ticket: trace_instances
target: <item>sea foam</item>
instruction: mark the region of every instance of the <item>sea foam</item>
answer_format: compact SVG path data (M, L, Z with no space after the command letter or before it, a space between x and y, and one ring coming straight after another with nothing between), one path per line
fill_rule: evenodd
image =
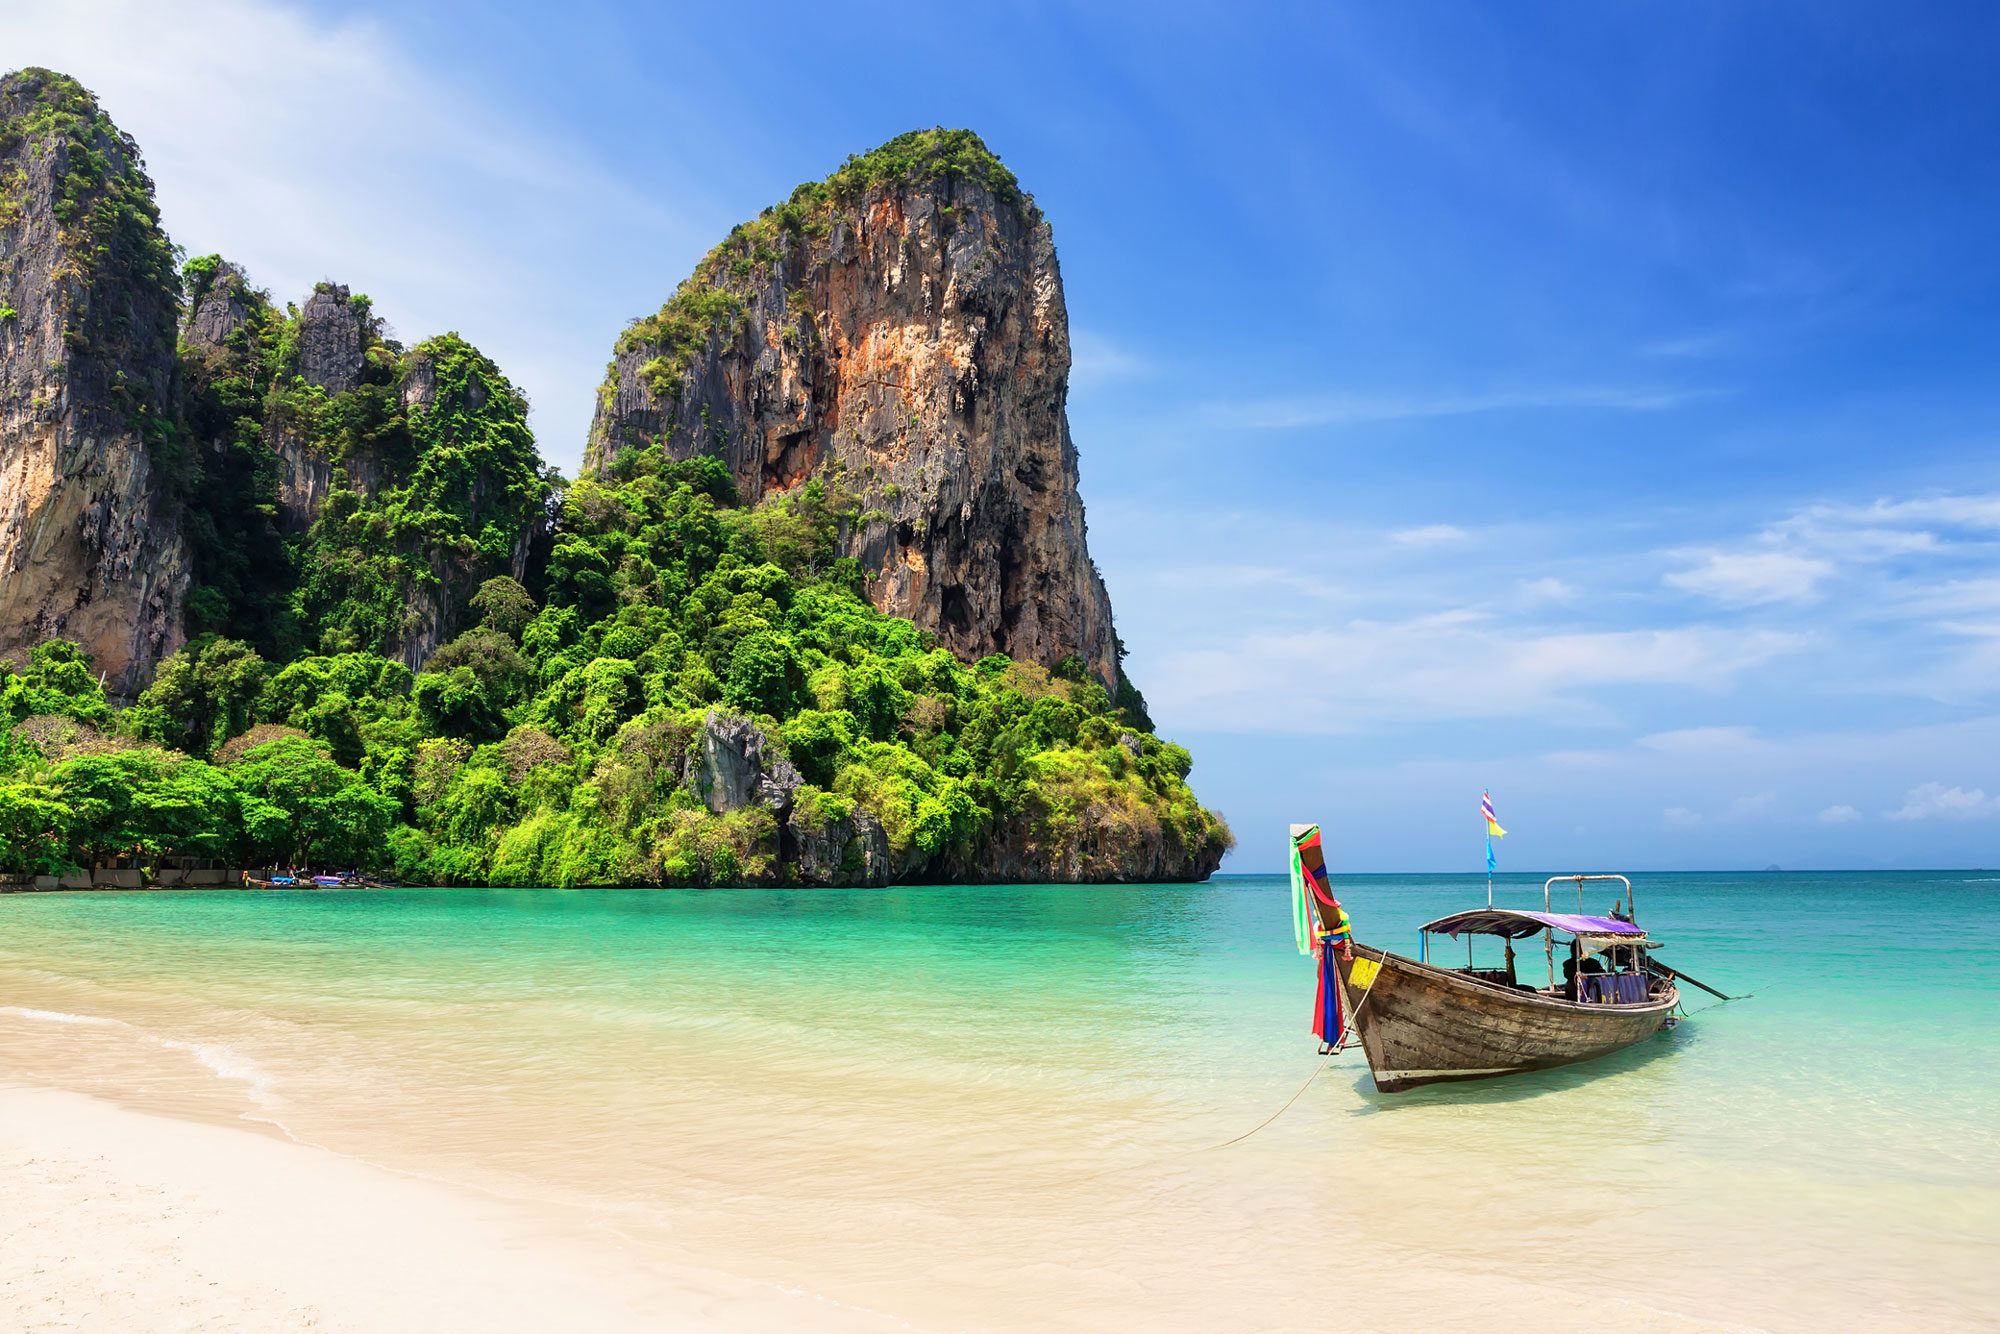
M275 1098L275 1080L253 1060L234 1048L221 1044L188 1041L161 1036L114 1018L19 1006L0 1006L0 1014L40 1022L127 1030L150 1040L165 1049L187 1053L218 1078L244 1084L251 1100L260 1107L270 1108Z

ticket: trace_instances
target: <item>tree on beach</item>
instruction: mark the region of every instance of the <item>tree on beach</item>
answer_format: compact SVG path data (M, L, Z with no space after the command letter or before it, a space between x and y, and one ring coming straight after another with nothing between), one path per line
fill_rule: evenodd
M154 748L141 748L108 753L78 755L53 767L47 783L69 810L68 843L75 865L88 866L126 857L219 856L229 851L236 825L234 791L220 772L207 764Z
M246 852L255 863L277 865L305 864L355 866L372 865L379 859L396 812L395 804L372 789L359 775L336 764L317 743L300 737L283 737L254 748L225 772L238 795Z
M45 783L31 782L0 782L0 873L57 874L70 866L67 854L71 808L59 791Z

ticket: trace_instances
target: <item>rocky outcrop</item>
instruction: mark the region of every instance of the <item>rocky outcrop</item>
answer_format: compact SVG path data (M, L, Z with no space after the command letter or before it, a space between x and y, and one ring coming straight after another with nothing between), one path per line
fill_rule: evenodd
M406 476L387 477L381 456L365 451L350 453L345 462L347 485L365 497L389 485L408 485L416 495L459 516L468 540L451 543L436 541L408 553L426 564L430 578L406 585L403 625L385 651L415 670L469 623L469 601L486 580L503 575L520 582L528 576L528 555L539 528L546 489L537 471L533 441L526 428L527 403L490 360L453 333L422 343L402 358L397 390L411 438L411 459ZM504 550L490 550L469 538L483 535L491 527L512 539Z
M885 832L877 819L865 809L855 808L838 817L816 808L810 811L794 810L785 827L783 844L793 881L813 887L850 887L886 885L896 878L896 867Z
M182 337L191 347L220 352L227 349L233 336L250 324L255 296L242 272L227 261L218 261L191 297Z
M782 818L792 810L793 798L804 780L768 737L748 719L710 711L688 754L686 782L714 814L730 813L758 803Z
M978 855L965 865L938 868L940 875L970 883L1176 883L1204 881L1217 870L1227 847L1221 840L1190 840L1155 820L1126 824L1110 821L1084 829L1054 833L1045 815L1033 812L1011 816L990 832Z
M882 611L915 620L968 660L997 652L1050 665L1075 655L1109 688L1118 678L1117 650L1108 595L1087 551L1076 452L1065 417L1070 348L1062 283L1048 223L976 137L962 131L926 131L894 141L740 229L708 258L659 315L637 322L621 340L601 394L585 458L586 473L605 470L626 451L657 444L677 459L708 452L725 460L746 503L782 493L817 475L856 498L842 546L870 575L869 596Z
M364 352L371 333L368 305L353 298L347 286L323 282L318 284L300 312L297 331L297 373L309 383L325 389L330 395L348 392L359 386L365 365Z
M32 68L0 78L0 653L17 658L45 638L62 637L81 643L118 697L137 693L158 660L180 644L188 568L171 474L177 466L177 280L138 151L75 80Z
M867 809L810 788L776 743L749 719L712 709L687 746L681 768L682 784L718 816L761 807L777 821L774 881L811 886L878 886L893 883L1175 883L1204 880L1217 869L1228 842L1209 829L1178 830L1155 809L1106 809L1079 821L1074 813L1031 809L1005 818L963 853L928 858L911 848L896 852L879 818Z
M372 319L365 301L356 301L347 286L321 282L297 314L295 359L291 368L298 378L332 396L351 392L361 385L366 366L365 352L373 334ZM301 533L310 527L324 507L334 480L334 462L324 442L297 422L281 418L273 422L269 440L279 464L278 500L285 529Z

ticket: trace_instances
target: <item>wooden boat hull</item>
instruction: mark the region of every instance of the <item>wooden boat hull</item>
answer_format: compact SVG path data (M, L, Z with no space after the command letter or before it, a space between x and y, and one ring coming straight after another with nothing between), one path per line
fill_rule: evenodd
M1337 963L1349 1022L1359 1034L1377 1087L1384 1092L1397 1092L1433 1083L1479 1079L1588 1061L1625 1048L1654 1035L1665 1025L1679 997L1672 987L1641 1005L1582 1004L1477 981L1357 942L1351 959Z

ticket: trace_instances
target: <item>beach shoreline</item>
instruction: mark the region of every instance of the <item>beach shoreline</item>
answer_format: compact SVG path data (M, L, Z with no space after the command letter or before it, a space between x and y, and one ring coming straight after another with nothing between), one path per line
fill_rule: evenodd
M679 1328L754 1329L787 1327L882 1328L885 1322L796 1292L716 1273L635 1262L613 1235L583 1219L564 1227L549 1214L265 1133L252 1124L223 1125L136 1110L63 1089L0 1084L0 1325L15 1329L90 1327L225 1330L656 1330L666 1318Z
M1800 918L1796 892L1688 876L1653 886L1663 932L1700 916L1705 976L1760 982L1771 999L1699 1013L1646 1047L1579 1069L1442 1093L1378 1096L1355 1058L1321 1064L1304 1034L1302 978L1279 930L1285 883L1269 877L1190 896L1027 888L975 897L919 890L782 896L419 891L348 896L72 895L11 905L0 941L0 1328L443 1329L730 1327L989 1329L1432 1328L1811 1329L1843 1327L1864 1310L1880 1328L1982 1328L1991 1309L1990 1239L2000 1235L1984 1045L1975 1035L1985 959L1934 972L1983 890L1904 877L1818 886L1829 910ZM1810 939L1843 939L1863 899L1939 984L1923 1004L1893 989L1836 1029L1824 1017L1884 967L1872 948L1831 979L1794 968L1773 991L1761 925L1782 908ZM1464 884L1409 879L1358 887L1373 930L1391 940L1463 896ZM1578 1265L1618 1268L1579 1305Z
M0 1083L0 1327L24 1330L87 1327L220 1330L489 1331L791 1330L861 1331L960 1327L957 1321L915 1320L697 1266L666 1264L599 1219L558 1217L545 1202L509 1201L285 1138L276 1126L245 1121L228 1124L147 1111L64 1089ZM1483 1310L1494 1328L1538 1329L1561 1292L1541 1285L1419 1266L1403 1268L1357 1328L1424 1329L1441 1312ZM1735 1327L1619 1302L1626 1327L1646 1331L1721 1330ZM1093 1328L1096 1321L1043 1312L1058 1327ZM1028 1327L1014 1311L995 1317L994 1327Z

